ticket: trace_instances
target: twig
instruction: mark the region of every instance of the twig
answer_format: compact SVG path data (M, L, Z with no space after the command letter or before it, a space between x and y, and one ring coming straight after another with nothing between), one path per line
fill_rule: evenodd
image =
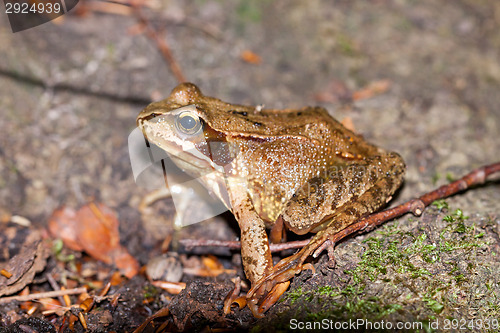
M472 186L484 184L489 175L500 172L500 161L493 164L476 169L460 179L423 195L418 198L410 200L398 206L371 215L351 225L334 235L330 240L334 243L358 231L368 232L387 221L395 218L410 212L417 216L421 215L424 209L434 201L448 197L465 190ZM226 247L230 249L239 249L242 244L238 241L196 240L192 239L187 239L179 241L188 249L198 246L215 246ZM277 252L289 249L301 248L308 244L311 239L305 239L307 240L295 241L279 244L270 244L270 248L271 252ZM314 253L315 258L322 251L318 251Z
M225 247L229 249L240 249L242 244L238 241L207 240L201 239L184 239L179 241L188 251L195 247L208 247L212 246L217 247ZM279 252L284 250L291 249L299 248L304 246L308 243L310 239L298 241L293 241L284 243L270 244L270 248L271 252Z
M60 290L38 293L21 296L16 296L6 297L0 298L0 304L7 303L13 301L28 301L36 299L57 297L65 295L81 294L87 292L87 290L84 286L79 288L70 289L64 290Z
M48 273L46 275L48 281L52 288L52 289L56 290L60 290L61 289L59 285L52 275ZM64 299L61 294L59 297L58 295L58 299L61 304L65 304L65 303Z
M172 53L170 48L164 39L162 39L149 21L142 12L141 7L140 1L130 1L131 5L134 11L134 13L137 19L144 27L147 35L150 39L154 41L158 49L161 53L169 65L173 74L180 83L187 81L180 68Z
M195 247L201 246L206 247L210 246L221 247L225 247L231 249L240 249L241 246L239 241L225 241L219 240L189 239L183 239L179 241L183 246L185 246L188 251Z

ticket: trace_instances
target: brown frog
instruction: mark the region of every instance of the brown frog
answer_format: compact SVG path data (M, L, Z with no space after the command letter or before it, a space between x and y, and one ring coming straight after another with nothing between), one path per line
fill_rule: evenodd
M174 161L182 169L196 177L216 196L221 199L234 215L241 230L241 253L245 274L253 286L245 298L254 316L261 317L287 288L291 278L302 270L313 266L304 262L307 257L323 245L333 235L384 205L404 180L405 163L397 153L386 151L367 142L360 136L347 129L329 115L325 109L318 107L307 107L297 110L276 110L231 104L202 94L195 84L183 83L176 87L167 99L149 105L138 116L137 123L149 141L175 156ZM266 228L271 228L270 236L272 241L279 241L285 227L296 234L317 233L301 251L273 266ZM230 311L230 307L236 296L226 300L225 311Z

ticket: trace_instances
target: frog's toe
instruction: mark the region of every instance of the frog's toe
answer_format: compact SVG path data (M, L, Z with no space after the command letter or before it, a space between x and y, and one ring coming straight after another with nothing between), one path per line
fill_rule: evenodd
M327 249L327 252L329 260L329 265L334 268L336 263L335 259L334 250L335 246L335 242L329 239L325 240L314 252L312 257L317 258L321 252L325 249Z
M238 296L240 297L232 298L226 298L225 302L224 303L224 314L226 315L230 313L231 311L231 307L233 304L237 304L240 310L244 308L247 304L247 301L245 296ZM230 295L227 296L231 296L231 293Z
M271 273L265 276L254 285L247 294L247 302L248 306L256 318L262 318L264 314L272 305L276 303L281 296L288 288L290 284L290 280L297 274L304 270L311 269L314 275L315 270L314 266L309 263L304 264L300 261L300 257L296 255L284 259L276 265Z
M236 303L239 307L241 309L247 305L246 297L242 296L239 296L240 291L241 287L240 280L239 278L236 278L235 284L235 288L227 295L224 301L224 305L223 310L225 315L229 314L231 311L231 306Z
M272 290L268 293L262 301L258 308L258 312L262 314L266 312L269 308L277 302L283 293L287 290L289 285L290 285L290 281L286 281L286 282L279 283L274 286Z

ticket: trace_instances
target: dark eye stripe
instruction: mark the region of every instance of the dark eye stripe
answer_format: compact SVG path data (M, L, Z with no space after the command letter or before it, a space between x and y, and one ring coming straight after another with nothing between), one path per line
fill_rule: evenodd
M161 114L155 113L150 113L150 114L144 117L143 119L147 121L152 119L155 118Z

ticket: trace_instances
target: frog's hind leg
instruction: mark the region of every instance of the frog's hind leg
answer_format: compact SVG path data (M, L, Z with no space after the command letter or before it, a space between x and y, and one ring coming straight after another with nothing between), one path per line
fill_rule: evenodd
M393 194L401 184L405 167L404 162L397 153L388 153L368 159L363 163L348 166L330 175L323 185L324 189L311 193L314 197L317 193L325 192L322 207L324 216L316 215L311 215L311 232L318 232L313 238L302 250L303 259L312 254L319 255L316 251L325 242L342 230L382 207L391 199ZM302 215L308 214L302 211Z
M368 215L383 206L401 184L404 171L404 164L400 156L394 152L366 159L358 163L354 163L342 166L335 166L321 175L311 179L298 189L289 201L282 214L285 225L292 231L298 234L304 234L308 232L318 232L324 229L329 229L329 234L334 234L342 230L362 217Z
M394 153L389 153L364 160L362 164L353 164L321 177L314 177L293 196L283 213L283 219L288 228L296 233L301 234L311 231L317 233L305 247L295 254L282 260L273 268L272 272L261 279L254 285L247 295L247 299L260 294L271 286L284 283L303 270L310 268L311 264L303 264L310 255L317 254L326 247L331 246L330 255L333 256L333 244L322 245L327 241L331 243L337 233L383 206L391 197L402 181L404 170L404 164L400 156Z

